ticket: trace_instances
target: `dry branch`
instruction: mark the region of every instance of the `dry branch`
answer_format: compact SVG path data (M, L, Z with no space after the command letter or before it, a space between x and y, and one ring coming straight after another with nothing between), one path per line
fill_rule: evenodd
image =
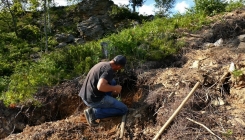
M126 117L127 114L123 115L121 124L120 129L120 134L119 139L122 139L123 137L124 131L125 129Z
M222 138L221 138L217 135L215 134L208 128L203 124L191 119L187 117L188 120L193 122L203 127L204 128L210 133L215 136L219 139L222 140Z
M217 88L220 88L222 84L223 85L225 81L225 80L228 76L230 73L231 72L228 72L224 73L222 77L221 77L217 86Z
M154 138L153 140L157 140L165 129L170 123L179 112L180 110L184 105L190 97L194 92L199 85L201 83L199 82L198 81L190 92L182 102L180 105L175 111L172 115L167 121L157 134Z

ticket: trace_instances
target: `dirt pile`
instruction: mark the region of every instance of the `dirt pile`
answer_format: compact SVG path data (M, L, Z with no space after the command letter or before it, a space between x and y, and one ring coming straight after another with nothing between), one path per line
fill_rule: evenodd
M245 139L245 115L244 111L245 103L245 81L243 72L245 67L245 56L241 38L245 31L244 21L245 8L222 16L223 22L218 21L207 27L197 34L188 34L186 41L190 45L183 49L180 55L167 59L162 68L152 69L147 69L143 68L130 73L133 75L122 76L126 79L116 79L123 85L122 102L126 103L128 107L133 108L128 114L125 129L124 138L132 140L153 139L157 133L191 90L195 84L199 81L200 85L166 130L161 134L161 139L221 139L238 140ZM93 128L89 127L84 118L82 110L87 107L75 96L66 96L66 100L59 100L55 106L58 107L64 103L61 110L70 110L69 115L63 115L62 120L52 121L47 121L35 126L26 126L23 132L9 135L5 140L28 139L32 140L55 139L81 139L85 140L92 139L118 139L119 129L121 117L110 118L99 120L100 125ZM47 96L57 99L55 95L62 97L65 88L66 93L75 94L79 93L74 88L78 89L81 85L79 80L77 86L69 86L69 84L60 85L55 91L51 89L47 91ZM235 72L229 72L230 65L233 61L237 69ZM216 42L221 38L222 42ZM70 97L75 99L70 101Z

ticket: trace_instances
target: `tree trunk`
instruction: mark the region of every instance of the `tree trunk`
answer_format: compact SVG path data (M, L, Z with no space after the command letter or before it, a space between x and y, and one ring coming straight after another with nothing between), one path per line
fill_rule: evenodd
M48 42L47 29L47 5L46 0L44 0L44 25L45 39L45 53L49 52L48 51Z
M12 20L13 24L14 31L17 37L18 37L17 24L16 18L14 12L11 10L10 5L8 0L5 2L7 2L7 6L11 15Z
M133 12L137 11L136 10L135 8L136 6L136 0L133 0L133 6L132 4Z

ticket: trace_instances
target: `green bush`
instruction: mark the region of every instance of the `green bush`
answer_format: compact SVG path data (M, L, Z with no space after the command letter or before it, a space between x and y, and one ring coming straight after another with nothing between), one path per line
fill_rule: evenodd
M19 37L26 40L30 42L31 40L32 42L38 40L41 32L40 31L40 30L37 26L33 25L26 25L22 27L18 30L19 36Z
M0 61L0 76L9 76L13 73L14 69L13 71L13 65L6 60L2 59Z
M112 18L117 19L121 19L119 20L124 19L138 19L141 17L137 15L139 14L135 12L136 13L131 12L129 8L127 7L129 6L124 6L126 5L118 7L117 5L113 5L111 8L113 9L110 11L109 10L109 14Z
M101 57L101 51L100 46L99 44L94 42L89 42L91 43L87 43L84 45L73 46L71 45L65 48L58 51L51 53L48 57L53 60L55 61L56 66L61 68L68 75L64 75L63 79L64 78L68 78L68 79L79 75L87 72L89 68L99 61L99 57Z
M201 13L194 13L193 11L189 10L185 15L177 14L172 17L172 25L175 26L175 29L179 28L183 28L187 29L191 31L195 31L201 28L203 26L201 25L206 25L210 23L211 21L206 18L205 14Z
M7 90L7 89L9 82L9 77L5 76L1 76L0 79L0 98L2 94L2 93Z
M44 86L48 86L52 85L56 83L60 80L60 74L63 72L59 70L60 69L55 67L55 62L47 58L43 58L37 63L33 63L21 62L17 64L15 69L15 73L10 76L10 82L8 88L8 90L3 94L1 98L4 99L5 104L18 103L24 104L26 101L33 100L33 96L39 88L39 87Z
M54 47L58 45L59 44L55 38L56 37L49 37L48 40L48 44L52 46L50 47Z
M155 50L151 50L153 51L149 51L146 55L146 59L148 60L155 61L159 61L163 59L163 58L166 57L165 53L163 51Z
M241 70L236 69L236 70L233 71L232 74L235 78L239 77L243 75L243 71Z
M227 2L223 0L195 0L195 11L198 13L205 12L203 13L209 16L212 16L218 13L226 11L225 10L226 5L227 7Z
M244 5L242 1L230 1L228 5L225 7L227 8L225 8L227 12L229 12L235 9L243 7Z

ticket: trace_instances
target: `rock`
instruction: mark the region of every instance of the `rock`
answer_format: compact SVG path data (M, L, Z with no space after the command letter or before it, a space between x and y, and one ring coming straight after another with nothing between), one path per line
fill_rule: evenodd
M239 49L245 49L245 42L240 42L240 44L238 46Z
M232 61L229 68L229 72L233 72L236 68L235 69L235 65Z
M81 38L75 38L75 43L78 44L84 44L85 42L86 41Z
M95 40L99 39L103 36L105 32L105 27L104 29L103 22L97 17L93 16L91 17L87 20L84 21L80 23L78 23L77 28L80 33L80 36L84 38L82 39L89 40Z
M212 101L211 105L212 104L215 106L221 106L225 104L225 102L219 97L216 99L212 100Z
M64 42L60 42L62 43L59 43L59 45L55 47L58 48L62 48L66 46L68 44Z
M196 60L195 60L190 68L197 68L197 70L200 66L200 61Z
M63 42L67 43L71 43L74 42L75 38L74 36L70 34L66 34L62 33L63 34L57 34L55 35L57 42L62 43Z
M214 45L214 46L219 47L223 46L223 39L221 38L215 42Z
M205 49L213 47L215 47L214 43L204 43L203 48Z
M238 38L240 41L241 42L245 42L245 34L238 36Z

